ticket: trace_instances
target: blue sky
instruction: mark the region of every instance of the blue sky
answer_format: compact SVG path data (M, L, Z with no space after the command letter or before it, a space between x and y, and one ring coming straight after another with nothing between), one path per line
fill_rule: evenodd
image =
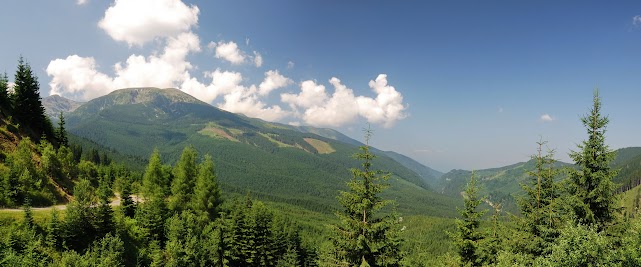
M23 55L37 72L41 85L43 97L54 91L68 97L87 100L123 86L146 86L178 87L218 107L279 122L335 128L356 139L362 139L361 130L369 120L375 130L373 144L382 149L400 152L441 171L497 167L525 160L535 152L535 143L542 136L557 153L557 158L568 161L567 152L586 137L579 118L589 110L594 87L600 89L605 112L611 119L606 140L612 148L641 146L639 117L641 110L641 20L641 3L637 1L617 1L617 5L602 1L406 1L187 1L171 0L99 1L95 0L27 1L4 1L0 21L0 71L14 72L18 55Z

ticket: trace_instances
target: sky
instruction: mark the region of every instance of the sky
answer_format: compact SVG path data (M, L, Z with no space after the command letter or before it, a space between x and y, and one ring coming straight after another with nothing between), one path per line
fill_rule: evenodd
M579 119L591 108L593 91L598 88L603 104L603 113L610 117L606 141L613 149L641 145L641 122L641 2L635 1L549 1L288 1L134 0L35 0L31 1L3 0L0 18L0 70L12 74L21 55L29 62L39 79L41 95L59 94L75 100L86 101L125 87L178 88L212 105L230 111L281 123L332 128L360 141L368 124L374 129L373 146L407 155L428 166L444 172L454 169L480 169L503 166L526 160L536 152L536 141L546 140L558 159L570 162L568 155L587 135Z

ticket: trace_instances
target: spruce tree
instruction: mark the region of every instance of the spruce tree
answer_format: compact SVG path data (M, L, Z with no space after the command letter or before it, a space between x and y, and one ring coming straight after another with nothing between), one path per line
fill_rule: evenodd
M97 196L99 201L98 206L95 210L94 221L94 226L96 233L98 237L102 237L111 232L115 230L115 225L113 219L113 211L110 205L110 198L113 193L108 183L107 179L103 177L104 178L100 180L99 185L97 192Z
M212 221L217 215L217 209L221 202L221 194L214 168L214 164L210 155L206 155L204 161L199 166L194 195L192 201L192 208L197 211L207 216Z
M9 87L7 73L5 72L4 74L0 75L0 113L3 113L7 115L11 113L11 109L12 111L8 85Z
M12 96L13 100L13 110L14 118L22 125L28 126L33 132L33 136L39 138L44 135L49 138L53 138L53 128L45 112L39 93L39 83L29 64L25 62L23 58L20 57L17 70L14 79L15 84Z
M542 141L538 141L537 154L531 157L535 162L535 169L527 172L531 179L529 183L520 185L526 194L522 198L518 199L518 204L523 215L520 221L520 228L529 235L524 248L526 253L538 256L549 252L548 248L559 234L560 221L558 209L559 199L561 195L560 187L553 179L559 174L559 170L554 167L555 162L553 150L549 150L547 154L543 154L543 147L548 142Z
M167 185L168 183L166 174L163 170L162 161L161 163L160 155L157 149L155 149L152 154L149 160L149 163L144 174L142 184L142 193L145 199L150 199L154 198L163 199L167 196Z
M454 240L454 244L464 266L481 266L483 262L481 257L479 257L479 243L484 238L483 234L479 231L480 219L487 210L479 211L477 210L479 205L483 202L483 199L478 196L479 189L476 183L475 172L472 172L470 180L467 184L464 193L464 208L458 210L462 218L456 220L457 232L450 234Z
M605 144L605 137L606 127L609 121L609 117L601 115L601 101L598 90L594 90L593 105L588 115L584 116L581 120L588 133L588 139L578 145L579 151L572 151L569 155L574 161L577 168L569 171L569 192L573 196L572 207L577 222L596 226L600 231L610 223L614 221L617 210L617 202L615 194L615 185L612 180L618 172L609 166L616 154Z
M335 233L332 237L336 257L337 265L358 266L365 262L372 266L400 266L401 259L399 229L396 213L390 213L386 215L381 215L381 209L394 202L382 199L380 195L388 186L387 182L389 175L372 169L372 162L375 157L370 151L369 142L371 135L371 130L367 129L365 133L366 144L360 147L360 152L355 154L355 158L362 162L361 168L351 169L352 178L348 183L349 191L340 193L338 198L343 210L336 213L341 223L333 227Z
M59 115L58 126L56 130L56 139L58 143L59 146L68 146L68 139L65 127L65 121L62 110Z
M186 208L191 201L197 176L197 169L196 164L197 152L192 146L188 146L183 151L179 160L174 169L174 178L171 185L171 191L172 195L169 204L170 209L179 212Z

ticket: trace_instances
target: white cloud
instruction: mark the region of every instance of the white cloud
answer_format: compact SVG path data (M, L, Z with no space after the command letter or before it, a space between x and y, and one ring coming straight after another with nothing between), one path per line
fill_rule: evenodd
M185 72L193 67L185 58L189 53L200 51L198 36L190 32L186 32L174 37L167 38L166 45L162 54L145 57L140 55L131 55L125 63L119 62L113 66L115 74L113 78L97 70L95 59L91 57L85 58L74 55L70 56L65 59L56 59L50 62L46 70L48 75L52 77L51 86L51 94L57 94L74 99L87 100L106 94L116 89L131 87L156 87L165 88L178 86L185 78Z
M247 88L241 87L233 92L224 96L224 103L218 105L219 108L232 112L245 114L250 117L258 118L269 121L277 121L289 115L291 113L284 110L278 105L267 106L264 102L260 101L257 95L255 86Z
M291 94L287 93L281 94L281 101L289 104L293 109L297 111L296 114L301 114L303 120L310 125L319 126L330 126L334 127L343 125L353 121L359 116L364 117L368 122L372 123L381 124L385 127L390 127L397 121L406 117L404 110L407 108L402 104L403 99L401 94L396 91L394 87L388 85L386 75L380 74L375 81L370 81L369 85L377 94L376 99L363 96L355 96L352 89L347 88L338 78L333 77L330 81L335 90L331 97L328 96L323 85L320 85L313 81L304 81L301 85L301 92L298 94ZM299 112L301 108L305 111Z
M556 119L551 116L552 115L547 114L543 114L542 116L541 114L540 120L544 122L550 122L555 120Z
M110 77L97 71L97 66L94 57L81 57L77 55L72 55L64 59L56 59L50 62L46 70L47 74L53 78L49 84L51 88L50 95L56 94L80 100L88 100L108 93L114 90L113 81Z
M255 51L254 52L254 63L256 67L261 67L263 63L263 59L261 54Z
M272 91L286 86L292 83L292 80L282 75L276 70L271 70L266 72L265 73L265 78L263 82L261 82L258 88L258 93L261 95L268 95Z
M287 65L287 69L292 69L295 65L296 64L292 61L288 61Z
M352 90L341 84L339 79L333 77L329 82L334 86L335 91L329 99L320 105L316 105L309 108L304 112L303 119L306 123L317 126L339 126L354 121L360 112Z
M637 15L633 17L632 21L633 25L637 26L641 26L641 15Z
M187 76L181 86L181 89L187 93L207 103L211 103L219 96L243 89L241 85L240 85L243 79L241 74L237 72L223 71L218 69L213 72L206 73L206 77L211 78L211 83L208 85L201 84L197 79Z
M406 108L403 103L403 96L392 86L388 85L387 75L383 74L379 74L375 80L369 82L369 87L377 93L377 95L375 99L359 96L357 100L359 107L359 113L371 123L378 123L383 124L384 127L391 127L397 121L403 119L407 116L404 112Z
M231 41L226 43L221 41L216 44L215 49L215 54L216 58L224 59L234 64L241 64L245 61L246 55L240 50L235 42Z
M83 5L87 3L89 1L87 0L78 0L76 1L77 5Z
M189 31L192 27L197 25L199 10L196 6L188 6L179 0L116 0L114 4L108 8L103 19L98 23L99 27L106 31L114 40L123 41L130 45L142 45L147 42L159 38L176 36L181 33Z
M300 87L302 91L298 94L293 94L287 93L281 94L281 101L290 104L294 108L299 107L306 108L310 108L314 106L322 105L326 100L328 98L325 92L325 85L317 84L315 81L309 80L301 83Z
M14 91L15 83L13 82L8 82L7 87L7 91L12 94L13 92L14 94Z

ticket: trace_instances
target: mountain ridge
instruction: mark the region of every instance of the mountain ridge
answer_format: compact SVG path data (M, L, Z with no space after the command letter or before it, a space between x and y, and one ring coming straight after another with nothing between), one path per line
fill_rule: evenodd
M335 194L346 187L345 183L351 175L348 169L360 166L351 156L359 150L356 145L361 143L347 137L335 130L309 127L300 127L268 122L227 112L200 101L177 89L131 88L115 91L107 95L89 101L74 111L67 114L67 128L71 133L123 154L147 158L153 149L157 148L167 163L175 162L186 145L193 145L201 155L211 154L218 167L221 182L227 190L242 194L250 191L265 198L302 205L308 208L327 211L335 208ZM453 207L458 200L437 193L428 186L419 175L384 154L378 153L374 166L392 173L390 196L402 203L399 210L411 213L442 214L453 217Z

